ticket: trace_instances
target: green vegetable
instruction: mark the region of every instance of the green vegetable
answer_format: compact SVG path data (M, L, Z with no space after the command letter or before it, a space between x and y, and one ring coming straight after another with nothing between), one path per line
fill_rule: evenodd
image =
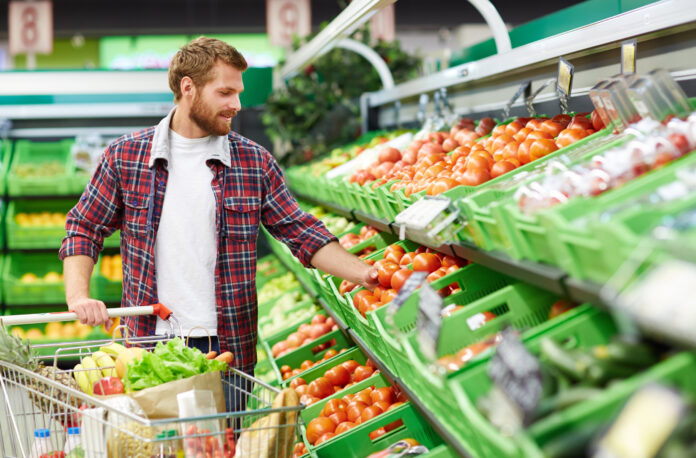
M175 338L164 344L159 342L153 351L144 353L142 357L129 363L127 370L127 381L133 391L141 390L172 381L214 371L224 371L228 368L226 363L214 359L208 360L203 353L196 349L187 347L182 339Z
M647 344L637 342L635 343L624 340L615 339L606 345L602 345L594 347L593 352L594 356L600 359L609 359L617 363L634 366L643 367L649 366L657 362L657 357L653 347Z
M81 445L79 445L74 448L67 454L65 458L85 458L85 452Z

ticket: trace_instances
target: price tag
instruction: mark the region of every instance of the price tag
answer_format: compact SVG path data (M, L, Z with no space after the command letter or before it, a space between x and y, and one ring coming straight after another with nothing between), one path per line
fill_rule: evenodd
M636 62L637 40L633 39L622 42L621 47L621 74L632 74L636 73Z
M401 225L400 234L401 240L405 239L405 231L407 228L415 231L423 231L438 217L448 208L451 202L449 198L433 197L425 197L412 205L400 213L395 218L395 222Z
M660 335L665 338L687 345L696 345L696 335L693 331L693 325L696 321L696 297L692 292L693 286L696 282L696 265L682 260L673 259L664 262L647 273L641 278L637 280L635 285L616 299L617 305L625 310L637 323L642 330Z
M502 333L502 338L496 349L495 353L488 366L488 374L500 391L511 401L520 417L520 423L525 425L529 424L542 393L542 376L538 360L530 354L512 330L506 328Z
M574 66L567 61L562 56L559 60L557 83L557 91L559 95L562 112L567 114L568 110L568 98L570 97L574 72Z
M661 385L653 384L641 389L631 397L605 435L598 444L594 457L613 457L620 458L656 456L665 442L678 426L679 421L686 411L685 404L678 393Z
M550 79L543 83L539 88L526 98L525 102L529 115L533 117L537 114L533 106L533 102L536 97L545 89L551 84L557 81L554 79ZM530 91L531 89L531 82L530 84Z
M523 82L513 96L507 103L504 108L503 113L503 120L508 119L511 108L515 101L523 94L525 94L525 97L528 97L531 90L531 80L526 80L528 81Z
M413 273L404 283L398 293L390 303L389 308L394 311L394 313L400 309L411 294L422 285L427 276L427 272L418 271Z
M421 350L426 357L433 361L437 358L437 346L442 320L441 314L442 308L442 299L437 293L429 284L425 283L420 290L419 299L419 309L416 326L418 334L418 338L421 345Z

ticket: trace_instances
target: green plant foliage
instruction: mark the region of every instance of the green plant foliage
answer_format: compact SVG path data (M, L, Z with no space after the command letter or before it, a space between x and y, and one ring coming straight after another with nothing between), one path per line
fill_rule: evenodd
M272 140L281 144L282 151L274 151L275 156L286 166L305 162L338 146L354 140L360 133L359 96L364 93L381 89L381 81L376 71L367 60L352 51L336 48L323 55L301 73L288 80L285 87L274 91L267 100L265 113L262 118L267 133ZM372 46L384 59L391 71L396 83L416 77L421 63L419 58L402 51L399 41L387 42L381 40ZM352 38L367 44L372 43L367 25L366 26L354 33ZM296 40L294 48L298 48L304 43ZM311 40L312 35L305 40Z

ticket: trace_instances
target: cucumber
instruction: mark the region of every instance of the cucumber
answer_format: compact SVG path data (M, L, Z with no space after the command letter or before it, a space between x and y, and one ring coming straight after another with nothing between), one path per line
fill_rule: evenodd
M603 385L613 379L623 379L634 375L639 369L635 367L626 366L608 359L603 359L597 358L591 353L586 353L579 356L579 365L583 370L585 374L585 382L595 386Z
M603 390L595 387L577 386L558 393L554 398L553 410L562 410L578 403L592 399L595 396L601 394Z
M584 378L584 372L582 366L578 368L578 359L581 354L576 349L569 350L565 349L560 345L550 338L543 338L540 343L541 353L546 359L550 363L559 370L573 379L579 381Z
M646 367L655 364L658 360L657 356L653 348L649 345L637 342L635 343L618 339L614 339L609 344L595 347L592 352L598 359L608 359L620 364L641 367Z

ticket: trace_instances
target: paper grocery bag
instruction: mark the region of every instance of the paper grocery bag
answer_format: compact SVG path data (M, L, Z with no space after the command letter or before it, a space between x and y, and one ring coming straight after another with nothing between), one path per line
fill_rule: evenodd
M214 398L218 413L224 413L226 407L220 372L216 371L193 376L191 377L170 382L154 387L145 389L131 393L130 396L137 401L149 419L156 419L179 418L179 409L177 401L177 394L192 390L207 390L212 392Z

